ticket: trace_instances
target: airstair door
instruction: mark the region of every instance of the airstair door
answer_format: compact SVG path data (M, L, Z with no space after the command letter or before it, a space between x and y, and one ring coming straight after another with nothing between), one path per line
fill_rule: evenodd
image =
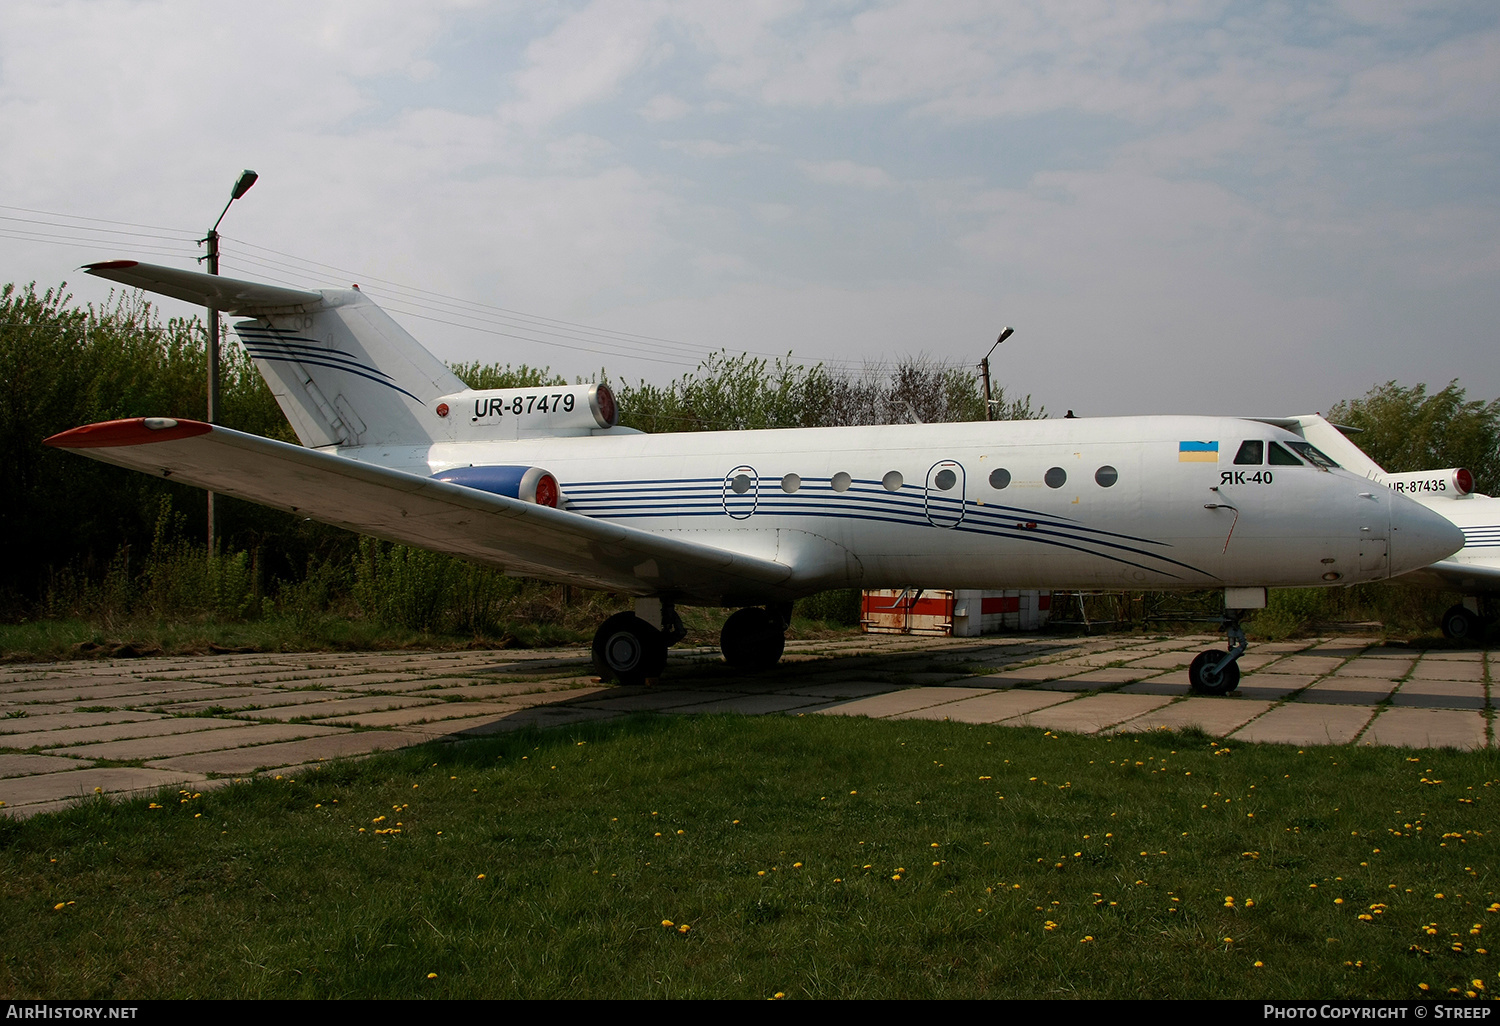
M956 461L944 460L933 465L928 471L925 489L925 507L928 520L934 527L951 528L956 526L963 520L965 512L964 500L966 483L964 468Z
M738 466L725 475L723 486L723 504L725 512L733 518L740 520L748 519L755 511L758 501L758 476L754 468L746 466Z

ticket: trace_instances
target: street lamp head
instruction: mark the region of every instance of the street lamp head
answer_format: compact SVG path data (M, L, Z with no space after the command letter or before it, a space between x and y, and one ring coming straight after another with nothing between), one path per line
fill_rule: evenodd
M987 365L989 357L999 345L1006 341L1015 332L1012 327L1007 326L1003 330L984 358L984 363Z
M246 169L241 174L234 185L231 196L231 201L239 199L251 188L258 178L257 173L252 170Z

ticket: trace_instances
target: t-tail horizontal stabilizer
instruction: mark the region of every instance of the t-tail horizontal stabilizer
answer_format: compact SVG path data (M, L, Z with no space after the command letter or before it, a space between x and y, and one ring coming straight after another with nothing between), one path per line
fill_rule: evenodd
M88 273L174 298L255 319L238 322L234 329L303 444L313 448L429 444L440 419L433 410L439 398L465 391L467 386L378 306L356 289L313 292L125 260L85 265Z

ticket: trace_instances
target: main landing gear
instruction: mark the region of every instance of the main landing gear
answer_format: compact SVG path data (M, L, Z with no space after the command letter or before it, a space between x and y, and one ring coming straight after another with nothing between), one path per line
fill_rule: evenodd
M1473 643L1482 640L1485 627L1485 621L1478 611L1465 604L1459 604L1448 609L1442 616L1441 626L1444 637L1454 641Z
M1227 694L1237 688L1240 678L1240 671L1237 661L1246 650L1248 642L1241 623L1244 610L1226 609L1223 622L1229 644L1228 651L1206 650L1195 657L1189 668L1190 688L1195 693L1213 695Z
M791 603L774 603L765 608L751 607L739 610L729 617L721 631L721 651L727 664L738 668L751 671L768 669L779 661L785 649L785 631L790 621Z
M668 648L682 639L686 632L672 602L668 600L644 599L638 601L635 612L622 612L610 617L600 627L593 638L592 653L595 669L601 677L623 684L639 684L661 675L665 667ZM740 609L729 617L721 632L721 650L727 663L741 670L756 671L770 668L780 660L785 648L785 631L790 622L792 603L772 603L765 608L753 607Z
M668 648L682 639L686 632L672 602L665 600L648 599L639 601L635 612L622 612L609 617L595 633L592 648L593 663L600 676L627 685L643 683L646 679L660 676L665 667ZM643 613L661 622L660 628L640 614Z

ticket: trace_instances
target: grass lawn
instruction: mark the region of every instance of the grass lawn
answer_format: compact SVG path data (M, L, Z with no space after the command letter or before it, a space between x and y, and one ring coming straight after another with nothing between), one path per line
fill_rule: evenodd
M1500 779L1496 753L1222 745L1197 732L1099 738L939 722L806 717L645 717L413 749L296 776L111 803L100 799L65 813L0 824L0 993L10 997L774 997L1403 998L1500 988L1500 946L1493 838Z

